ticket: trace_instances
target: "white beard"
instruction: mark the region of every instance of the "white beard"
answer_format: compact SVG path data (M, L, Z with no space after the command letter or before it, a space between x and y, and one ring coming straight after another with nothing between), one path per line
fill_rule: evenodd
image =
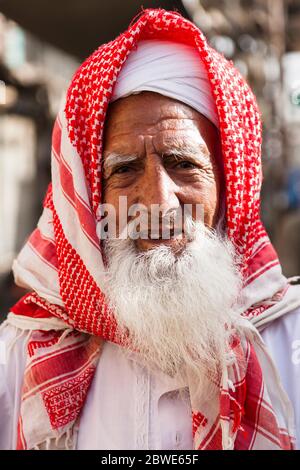
M203 224L189 221L188 230L194 234L188 234L192 241L188 242L180 255L174 254L169 246L162 245L146 251L137 251L134 240L104 240L104 249L108 264L104 291L113 310L119 326L129 330L131 349L139 351L141 360L152 370L160 369L172 376L179 373L184 381L187 375L197 377L197 383L201 384L205 378L215 382L219 379L221 369L225 364L226 345L233 328L237 325L239 316L236 305L241 289L241 276L238 272L235 251L231 243L214 232L204 228Z

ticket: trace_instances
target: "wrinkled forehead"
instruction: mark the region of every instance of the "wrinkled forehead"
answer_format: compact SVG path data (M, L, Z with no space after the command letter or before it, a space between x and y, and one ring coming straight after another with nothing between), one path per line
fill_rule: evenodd
M138 153L145 137L153 137L153 142L162 152L171 150L178 152L186 151L190 154L199 153L209 154L219 159L220 149L220 139L218 129L203 115L186 104L168 97L152 92L142 92L118 100L110 104L105 125L103 158L112 153L121 154Z

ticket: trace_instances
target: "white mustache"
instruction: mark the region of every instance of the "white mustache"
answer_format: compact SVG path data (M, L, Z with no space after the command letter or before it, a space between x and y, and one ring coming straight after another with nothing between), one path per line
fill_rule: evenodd
M137 218L130 220L127 225L127 232L130 239L133 233L139 235L135 238L152 239L169 239L183 234L187 234L191 238L195 229L194 225L189 214L182 214L180 210L171 210L160 216L159 220L151 220L151 214L148 212L144 212L142 218L143 223L138 222L139 230L136 225Z

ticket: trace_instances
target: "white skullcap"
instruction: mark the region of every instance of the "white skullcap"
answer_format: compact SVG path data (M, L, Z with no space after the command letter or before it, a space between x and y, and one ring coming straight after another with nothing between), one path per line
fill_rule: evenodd
M180 101L190 106L210 120L215 126L219 128L219 123L216 105L212 93L210 84L206 70L198 52L195 47L179 43L175 43L170 41L154 40L145 40L139 42L136 50L132 51L122 68L118 76L113 92L111 100L112 101L143 91L151 91Z

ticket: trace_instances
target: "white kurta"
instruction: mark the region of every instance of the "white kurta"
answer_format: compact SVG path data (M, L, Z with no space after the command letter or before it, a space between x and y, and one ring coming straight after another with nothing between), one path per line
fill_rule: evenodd
M188 388L184 388L185 393L183 398L178 396L178 382L163 373L151 374L139 364L134 353L129 358L124 355L122 348L110 342L106 342L98 364L97 369L82 412L79 429L77 448L82 449L112 450L117 449L153 449L158 450L193 449L192 436L192 419ZM282 383L290 398L294 408L296 421L298 448L300 443L300 405L299 401L300 379L300 308L276 320L261 333L277 366L281 377ZM3 351L16 333L15 327L7 326L0 333L0 449L14 449L16 445L17 425L20 401L20 393L25 364L26 335L22 335L17 341L8 355L9 361L1 364L3 357Z

